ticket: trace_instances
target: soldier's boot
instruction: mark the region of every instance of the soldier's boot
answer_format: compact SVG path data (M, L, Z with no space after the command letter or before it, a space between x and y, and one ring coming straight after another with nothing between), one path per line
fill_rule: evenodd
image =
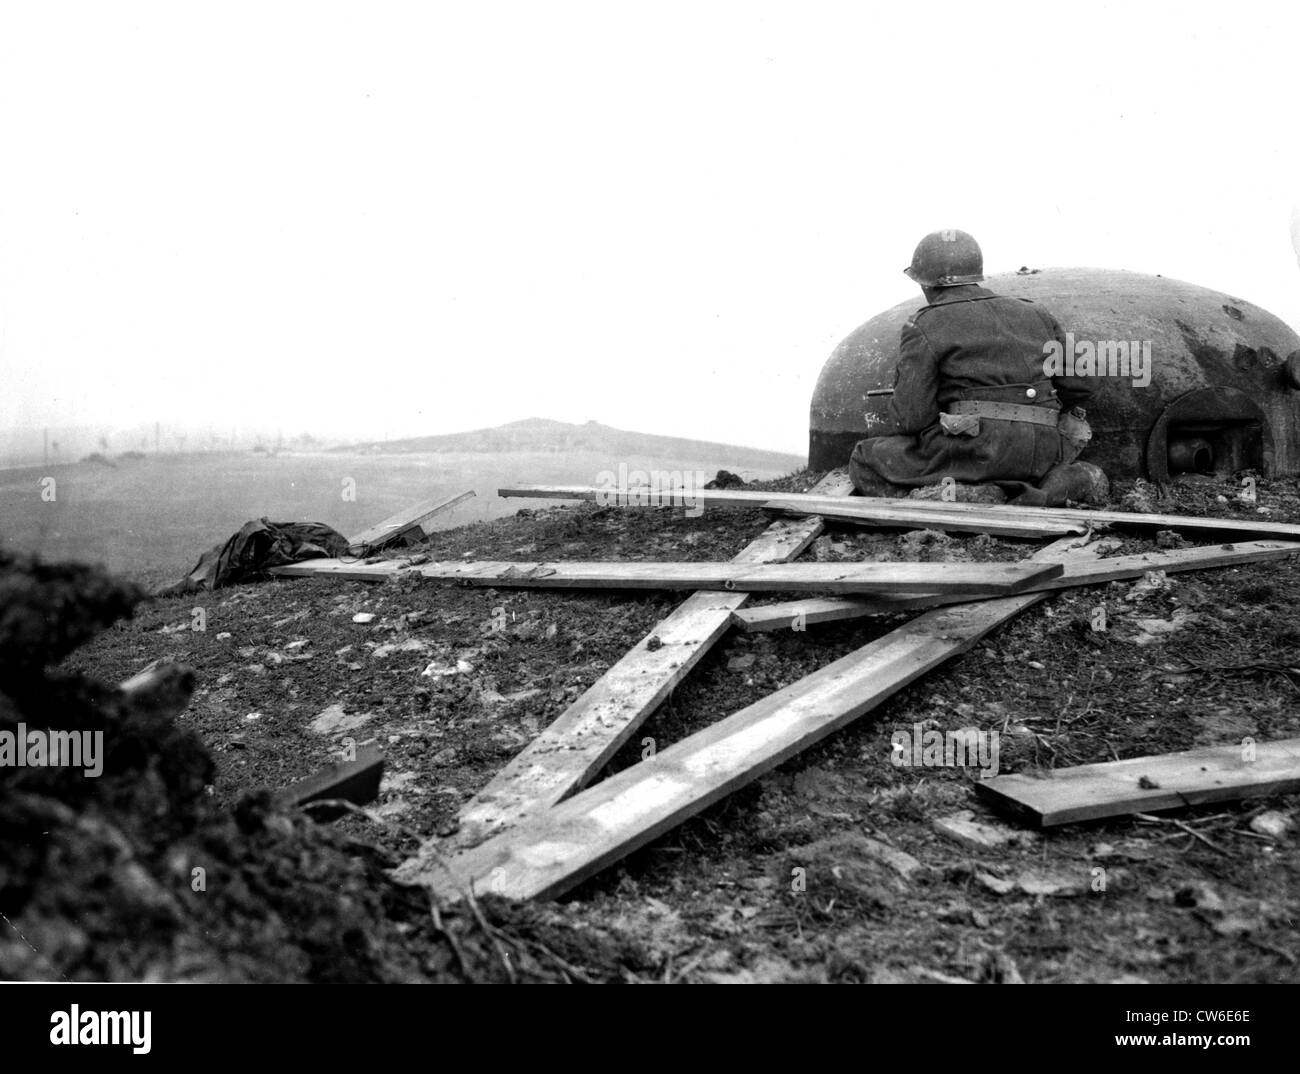
M1068 500L1098 506L1107 502L1109 491L1109 481L1104 472L1094 464L1086 462L1073 462L1055 467L1047 473L1037 488L1028 490L1010 502L1015 506L1060 507Z
M858 460L856 456L850 459L849 474L854 486L854 494L859 496L897 498L906 497L911 489L897 485L886 480L869 467Z

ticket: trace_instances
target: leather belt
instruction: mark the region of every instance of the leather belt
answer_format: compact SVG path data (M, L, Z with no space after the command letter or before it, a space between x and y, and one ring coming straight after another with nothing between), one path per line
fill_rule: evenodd
M984 418L1024 422L1056 428L1058 423L1059 410L1046 407L978 400L959 400L951 403L946 409L948 413L973 415Z

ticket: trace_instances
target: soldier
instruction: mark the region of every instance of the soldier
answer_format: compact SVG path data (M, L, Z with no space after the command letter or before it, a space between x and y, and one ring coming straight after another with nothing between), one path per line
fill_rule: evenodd
M1109 487L1104 474L1095 465L1073 461L1090 436L1083 408L1098 387L1096 377L1046 377L1044 344L1053 339L1065 345L1064 331L1052 315L1028 300L999 296L978 285L983 279L982 252L973 237L959 230L933 232L920 241L905 273L922 287L927 303L903 326L899 359L889 413L892 429L856 444L849 467L857 491L868 496L906 495L911 488L940 484L948 476L961 483L995 483L1016 504L1057 506L1069 499L1103 503Z

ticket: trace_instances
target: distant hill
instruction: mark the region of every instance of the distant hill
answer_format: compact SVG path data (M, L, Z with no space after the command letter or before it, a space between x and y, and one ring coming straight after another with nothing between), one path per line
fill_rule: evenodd
M676 458L714 458L730 460L735 467L783 471L802 468L806 460L795 455L721 443L620 430L594 422L574 424L543 418L531 418L494 427L463 432L380 442L362 443L331 449L338 452L432 453L442 452L497 453L552 451L559 453L583 451L606 455L612 459L633 456Z

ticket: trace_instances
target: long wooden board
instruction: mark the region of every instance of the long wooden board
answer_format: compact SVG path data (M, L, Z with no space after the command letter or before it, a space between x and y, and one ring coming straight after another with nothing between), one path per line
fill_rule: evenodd
M845 511L862 511L865 517L885 509L937 516L963 516L982 519L994 524L1016 519L1049 522L1075 522L1096 526L1104 524L1127 528L1200 532L1243 539L1281 539L1300 540L1300 525L1253 519L1226 519L1071 508L1042 508L903 499L852 498L847 502L827 502L816 494L775 493L746 490L663 490L658 493L660 503L680 502L687 495L691 506L752 508L775 502L814 514L820 508ZM593 486L547 485L516 485L498 489L499 496L607 501L612 505L641 506L638 498Z
M797 494L759 492L750 490L666 490L661 494L652 492L619 494L589 486L540 486L524 485L498 489L498 495L507 496L581 499L611 506L686 506L765 509L799 515L815 513L829 520L887 528L915 528L919 526L950 532L981 533L1007 537L1033 539L1086 532L1085 523L1036 516L1001 518L937 509L952 505L907 500L858 497L832 500L820 493Z
M530 816L538 814L587 784L728 629L732 616L749 598L746 593L700 592L692 595L632 648L460 810L458 830L447 838L430 838L398 871L399 875L420 875L443 855L472 846ZM773 523L733 559L738 563L788 562L798 557L821 532L821 522L815 518ZM818 487L832 487L825 479Z
M1110 557L1084 563L1066 563L1061 575L1033 585L1034 589L1053 590L1138 577L1149 571L1175 572L1207 569L1283 559L1300 553L1300 542L1259 541L1230 545L1220 545ZM870 598L831 598L794 600L740 609L732 616L735 626L746 633L789 629L797 618L800 626L853 619L871 615L890 614L953 602L964 598L933 593L913 596L882 595Z
M325 799L341 799L357 805L364 805L378 798L383 775L384 761L379 749L373 745L360 747L356 759L348 762L339 762L280 791L276 796L278 803L285 808L295 808ZM346 810L340 807L330 808L322 807L313 811L314 819L326 821L345 815Z
M1240 743L1162 755L1057 769L1047 778L1033 778L1020 774L1003 775L975 784L977 792L1000 807L1009 809L1043 828L1140 812L1152 812L1222 801L1300 791L1300 739L1293 739L1255 743L1249 750Z
M493 588L702 589L749 592L782 591L847 593L880 592L902 593L941 592L964 594L1010 594L1060 574L1060 565L1025 562L1005 563L891 562L783 563L608 561L505 562L501 561L455 561L410 565L397 561L374 564L358 564L332 559L316 559L272 569L280 576L329 576L353 579L386 578L404 569L435 581Z
M933 611L725 719L669 747L472 850L400 877L409 882L422 881L440 897L454 898L465 889L520 898L556 896L875 707L920 676L973 645L990 630L1043 598L1038 592ZM1087 549L1070 552L1062 541L1039 553L1042 561L1065 555L1088 556Z
M1006 538L1037 539L1085 533L1087 528L1082 522L1044 518L991 518L987 516L960 512L946 512L927 509L908 510L906 501L858 497L839 507L818 507L818 515L827 521L877 528L925 528L958 533L982 533ZM806 514L809 507L775 497L762 505L764 509L797 516Z
M423 502L401 511L350 539L349 544L352 554L357 555L376 551L422 527L423 522L475 496L473 489L451 497Z

